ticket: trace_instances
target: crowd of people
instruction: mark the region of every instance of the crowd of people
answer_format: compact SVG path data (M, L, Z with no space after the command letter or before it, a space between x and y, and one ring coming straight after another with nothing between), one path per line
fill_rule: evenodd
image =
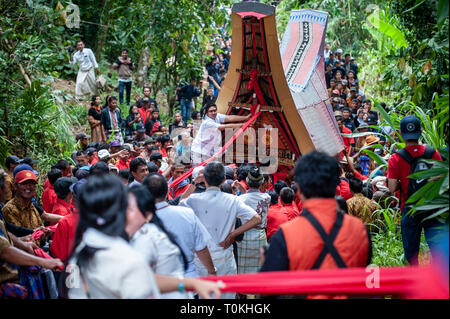
M190 114L192 100L202 95L195 81L179 86L181 112L175 114L173 123L162 123L157 103L151 96L151 88L144 85L142 97L136 96L127 118L123 118L116 96L108 96L104 105L99 95L92 96L89 112L90 135L79 133L72 158L57 161L41 180L45 189L39 199L36 193L39 176L34 159L9 156L0 175L0 298L48 298L55 289L60 298L251 298L256 296L219 292L225 283L197 278L202 277L285 270L300 270L367 266L371 260L371 234L383 228L383 217L376 211L389 207L402 210L401 225L405 257L409 263L416 265L422 227L431 249L436 245L439 222L431 219L422 224L420 217L407 215L411 167L421 158L443 159L437 151L419 143L421 124L417 117L407 116L400 123L400 133L406 142L405 150L389 156L387 150L397 134L389 127L374 128L380 121L380 115L371 109L371 102L360 89L357 81L358 69L353 58L338 49L335 56L328 46L325 51L327 84L340 133L369 132L357 139L343 135L345 150L335 157L315 151L301 156L295 166L283 173L265 174L257 163L225 165L219 161L213 161L204 166L197 166L196 145L203 145L202 132L207 129L217 136L226 127L240 127L249 116L228 116L218 113L214 103L228 68L228 53L213 56L207 67L209 87L203 95L202 109ZM133 65L127 61L127 52L123 51L115 67L119 68L122 94L126 89L128 103L130 83L123 67ZM390 162L387 169L380 169L364 151L373 144L381 144L376 152ZM192 174L175 183L193 166Z

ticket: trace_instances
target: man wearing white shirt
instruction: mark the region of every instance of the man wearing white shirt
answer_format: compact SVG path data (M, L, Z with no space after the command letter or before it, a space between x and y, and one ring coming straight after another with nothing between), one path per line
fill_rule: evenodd
M78 73L76 83L75 95L78 97L83 97L95 95L97 90L96 85L96 81L94 71L95 68L98 75L99 73L98 65L93 53L91 49L85 48L83 41L78 41L76 45L77 51L73 56L71 52L69 54L69 63L74 64L78 63L80 67Z
M165 228L174 235L174 239L184 252L188 263L188 267L185 273L185 277L195 277L199 276L194 263L195 254L198 262L202 264L208 275L215 275L216 273L207 245L211 238L209 233L194 213L191 208L169 205L166 200L168 192L168 185L165 177L158 173L153 173L144 178L143 183L155 198L156 214L163 223Z
M256 211L241 201L234 195L226 193L220 191L219 187L225 180L225 170L223 164L219 162L211 162L206 165L204 169L204 176L207 189L204 193L193 194L180 202L180 206L188 207L192 209L211 235L211 239L208 244L208 247L218 275L237 274L237 268L233 252L232 243L237 236L261 223L262 219L256 212ZM196 263L200 276L206 276L206 270ZM236 218L240 218L243 225L234 230ZM235 293L223 294L223 298L235 298Z

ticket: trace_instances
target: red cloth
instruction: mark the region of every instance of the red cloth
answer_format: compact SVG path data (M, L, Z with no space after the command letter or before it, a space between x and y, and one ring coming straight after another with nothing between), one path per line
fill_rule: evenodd
M301 200L299 199L297 195L295 197L295 205L296 205L299 212L302 212L303 206Z
M345 180L341 179L340 184L337 186L336 191L336 195L340 195L341 196L346 200L347 200L353 197L353 196L350 191L349 184Z
M155 122L152 127L150 133L150 135L152 135L160 130L161 125L162 126L160 121L155 121Z
M260 111L254 115L240 128L237 131L226 143L216 154L205 161L192 168L181 176L175 180L170 183L169 188L177 185L182 181L187 178L191 175L195 167L204 166L208 164L210 162L214 160L224 152L237 138L239 136L248 128L248 126L252 124L261 113L261 111Z
M46 253L43 249L39 248L40 249L34 249L34 252L36 256L47 259L53 259L50 255ZM57 267L61 270L65 269L64 268L63 266L59 266L61 267Z
M123 169L129 169L129 161L125 162L121 159L120 159L115 166L120 170Z
M272 235L280 228L281 224L282 224L289 221L288 212L287 210L282 210L282 206L276 204L269 207L267 218L267 239L269 240Z
M52 213L55 202L56 204L57 196L52 185L50 185L46 188L45 188L43 192L41 197L44 211L48 213Z
M266 105L266 102L258 82L258 73L259 73L257 69L253 69L249 72L250 80L248 86L248 90L253 90L255 93L257 97L258 101L261 105ZM253 113L256 109L256 106L253 110Z
M378 296L392 295L404 298L425 299L449 299L448 279L443 279L439 271L434 267L429 266L425 267L411 266L409 267L400 267L378 268L378 270L372 270L366 267L337 269L293 271L265 272L261 273L202 277L198 279L214 281L222 280L225 284L225 288L221 289L222 292L234 292L242 294L282 294L293 295L322 294L333 295ZM375 275L379 269L379 276Z
M388 164L387 179L393 179L400 180L401 194L400 203L402 209L404 204L407 199L407 195L410 171L411 167L407 162L396 153L394 153L390 158ZM423 155L425 151L425 145L411 145L404 148L415 158ZM432 159L437 160L442 160L442 158L436 150L432 158Z
M79 218L78 214L73 213L60 220L58 227L55 232L52 238L52 243L50 249L52 255L64 262L70 255L72 251L75 237L76 230Z
M166 149L162 147L160 152L161 152L162 157L165 158L163 157L168 157Z
M250 189L249 188L248 185L247 185L245 180L243 180L239 181L240 185L241 183L242 185L245 189L246 190Z
M188 184L183 187L177 189L178 185L175 187L174 188L170 188L170 194L172 198L172 199L177 197L185 192L190 185L191 184Z
M283 180L284 182L285 178L286 180L287 174L286 172L275 172L273 175L273 183L275 183L279 180Z
M37 229L32 233L32 237L34 241L38 241L44 234L44 233L41 229ZM57 226L58 224L52 226L46 227L46 229L51 231L53 234L57 228Z

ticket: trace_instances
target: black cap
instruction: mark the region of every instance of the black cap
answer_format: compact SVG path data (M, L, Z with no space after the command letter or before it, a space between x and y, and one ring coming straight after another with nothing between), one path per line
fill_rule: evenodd
M9 170L10 165L13 164L18 164L20 163L20 159L16 156L15 155L11 155L7 157L5 163L6 166Z
M96 148L90 147L86 149L85 153L88 155L92 155L98 150L94 149Z
M136 130L138 132L145 132L145 128L143 124L139 123L138 125L137 123Z
M377 118L376 116L372 115L370 115L369 117L368 115L367 122L369 125L373 125L377 124L378 119Z
M22 164L27 164L31 166L37 164L37 161L29 157L26 157L18 161Z
M90 136L85 134L86 133L80 133L76 134L76 139L77 141L82 139L86 139L90 138Z
M416 140L420 138L421 134L421 124L419 119L415 116L405 116L400 122L400 126L401 134L404 140Z
M150 157L150 161L157 160L162 160L162 154L158 152L153 153Z

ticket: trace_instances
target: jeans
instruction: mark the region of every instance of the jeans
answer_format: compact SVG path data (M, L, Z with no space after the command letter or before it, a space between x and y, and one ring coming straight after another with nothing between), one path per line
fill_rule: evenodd
M425 238L431 252L434 253L434 249L439 242L439 235L443 230L444 225L435 219L423 221L423 223L421 218L414 217L414 215L406 214L409 210L408 208L404 207L402 211L401 226L401 232L405 258L412 265L418 265L418 258L422 228L424 229Z
M123 101L124 89L126 89L126 102L129 107L130 103L132 82L133 81L127 82L119 81L119 103L123 105Z
M189 100L182 98L180 101L182 119L184 123L187 123L191 115L191 100Z

